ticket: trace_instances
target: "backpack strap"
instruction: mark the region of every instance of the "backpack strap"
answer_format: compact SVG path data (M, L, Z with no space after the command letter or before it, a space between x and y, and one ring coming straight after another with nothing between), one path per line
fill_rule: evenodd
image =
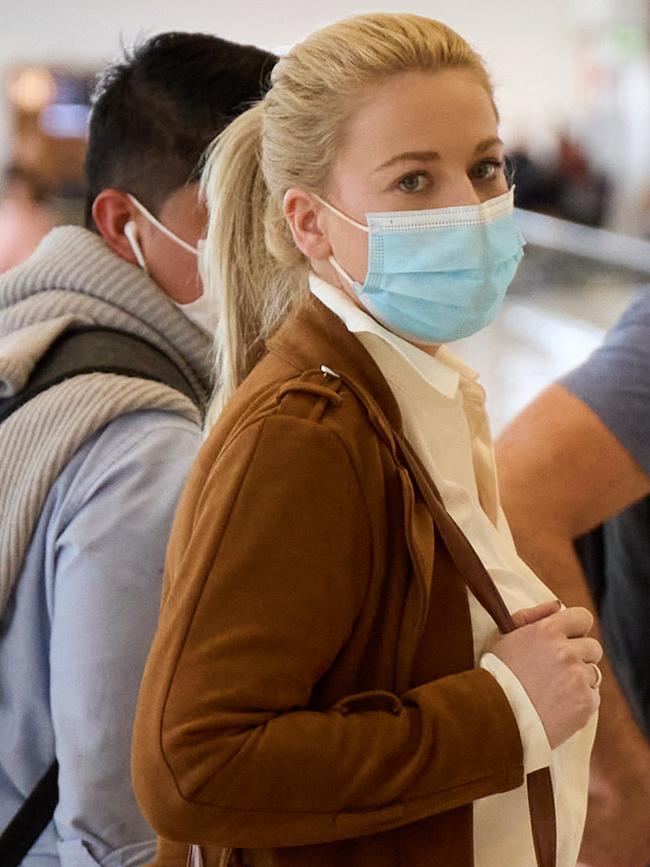
M0 863L5 867L18 867L51 820L58 801L58 765L56 761L50 766L14 816L0 837Z
M79 375L93 373L109 373L155 381L170 386L188 397L197 407L202 408L201 398L180 368L162 351L144 339L116 329L93 326L65 330L39 360L25 388L18 394L0 401L0 423L38 394L65 380Z
M203 412L203 401L185 375L167 355L144 339L115 329L95 326L66 330L49 348L37 364L25 388L17 395L0 400L0 423L30 400L55 385L75 376L91 373L115 374L155 381L175 389L186 396ZM54 760L0 836L0 866L5 867L18 867L52 819L58 800L58 764Z

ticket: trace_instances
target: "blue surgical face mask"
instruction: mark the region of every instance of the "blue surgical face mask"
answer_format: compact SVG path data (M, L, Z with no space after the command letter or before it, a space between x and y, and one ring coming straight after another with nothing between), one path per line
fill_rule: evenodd
M318 196L318 200L341 218L369 235L368 268L364 283L353 280L332 256L330 260L337 272L348 284L371 315L391 331L412 342L436 344L452 341L471 335L490 323L498 311L523 255L524 240L514 221L513 208L514 188L506 193L477 205L366 214L367 226L355 221Z

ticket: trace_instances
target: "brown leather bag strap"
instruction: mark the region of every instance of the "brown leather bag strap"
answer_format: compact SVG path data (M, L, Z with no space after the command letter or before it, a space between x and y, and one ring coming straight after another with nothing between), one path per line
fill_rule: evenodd
M557 828L553 785L550 770L547 766L527 775L527 791L532 834L538 867L556 867Z
M446 510L434 482L409 443L394 431L397 445L414 480L433 518L435 525L464 581L481 605L493 618L500 632L504 634L512 631L516 628L511 616L495 584L468 540ZM556 867L556 822L554 796L549 768L543 768L527 776L527 790L532 832L538 867Z
M365 408L372 424L397 458L402 460L408 470L432 516L435 525L464 582L482 606L490 614L502 635L513 631L516 627L497 587L464 533L449 514L433 480L411 445L391 426L382 410L370 395L347 376L321 367L321 376L325 376L338 391L338 384L330 378L338 379L349 389ZM538 867L556 867L556 848L557 830L553 787L549 768L543 768L527 776L527 787L532 833Z
M397 433L393 431L398 449L425 502L434 520L435 525L464 581L483 608L488 612L495 622L500 632L504 634L511 632L516 628L511 616L494 582L466 537L447 511L433 480L410 444Z

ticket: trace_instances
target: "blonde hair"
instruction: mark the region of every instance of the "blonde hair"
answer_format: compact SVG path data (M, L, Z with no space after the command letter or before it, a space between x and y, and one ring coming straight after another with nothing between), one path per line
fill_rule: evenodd
M279 61L271 76L272 86L261 101L237 118L214 142L207 157L201 188L210 210L204 267L206 291L217 294L220 314L215 344L216 362L216 392L209 418L209 425L264 352L264 341L274 332L307 288L308 261L295 245L283 212L283 196L290 187L298 186L307 192L322 194L354 108L369 87L402 72L463 68L473 70L492 100L492 86L481 57L457 34L441 22L412 14L366 14L339 21L310 35Z

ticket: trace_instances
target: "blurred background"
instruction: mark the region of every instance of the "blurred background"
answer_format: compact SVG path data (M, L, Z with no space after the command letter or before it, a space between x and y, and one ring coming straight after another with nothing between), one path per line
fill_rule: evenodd
M650 280L650 0L494 0L411 0L407 2L336 0L320 3L272 0L185 0L181 5L155 0L113 0L104 4L82 0L0 0L0 272L25 257L52 224L82 221L83 183L82 170L89 99L96 72L135 39L170 29L205 31L281 52L315 28L342 16L371 10L412 11L442 19L463 34L485 57L494 77L502 121L502 134L514 166L522 230L528 242L527 253L502 313L493 326L454 347L481 372L496 431L543 386L587 356L633 296Z

